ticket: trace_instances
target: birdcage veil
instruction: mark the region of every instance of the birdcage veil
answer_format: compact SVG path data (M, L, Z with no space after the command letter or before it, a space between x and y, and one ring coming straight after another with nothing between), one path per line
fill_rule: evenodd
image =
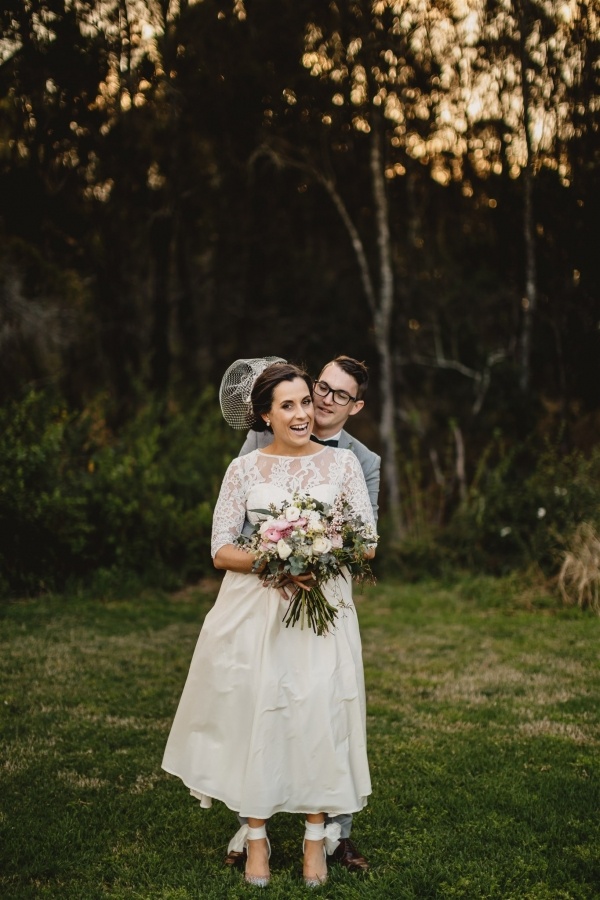
M228 424L235 429L249 428L252 423L251 393L255 380L267 367L276 362L285 363L286 360L275 356L249 359L240 359L231 364L224 374L219 391L219 399L223 416Z

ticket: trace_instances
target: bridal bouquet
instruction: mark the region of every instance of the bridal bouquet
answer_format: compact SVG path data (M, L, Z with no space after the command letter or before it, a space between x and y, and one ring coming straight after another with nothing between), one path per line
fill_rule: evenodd
M262 579L263 585L281 589L288 598L289 605L283 620L288 628L300 622L301 629L307 623L317 635L326 635L337 614L337 609L328 602L321 586L330 579L343 573L342 568L346 566L355 578L374 580L365 552L377 542L378 536L370 525L354 514L346 497L341 494L332 506L305 495L297 493L279 508L273 505L268 509L252 510L266 517L255 525L252 534L238 538L238 544L257 555L252 569Z

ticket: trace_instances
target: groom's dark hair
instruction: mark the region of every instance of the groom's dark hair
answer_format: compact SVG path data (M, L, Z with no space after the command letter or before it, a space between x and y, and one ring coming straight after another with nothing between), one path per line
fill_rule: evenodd
M345 355L338 355L323 366L321 372L330 365L335 364L355 380L357 384L356 399L358 400L363 399L367 389L369 380L369 376L367 367L365 363Z
M270 365L257 377L251 392L252 413L253 418L250 429L257 432L272 431L266 424L261 415L268 413L272 407L274 390L282 381L292 381L298 378L305 380L311 399L313 395L313 385L312 380L306 371L294 364L277 362Z

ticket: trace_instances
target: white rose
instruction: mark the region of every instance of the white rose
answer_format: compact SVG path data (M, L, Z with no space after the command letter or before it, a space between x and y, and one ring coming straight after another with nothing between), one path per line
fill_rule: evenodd
M332 544L330 540L325 536L321 536L314 539L312 546L313 552L317 554L322 554L327 553L332 549Z
M309 528L313 531L321 532L325 529L320 515L318 512L313 511L309 512L307 516Z
M292 546L291 548L284 539L280 539L277 543L277 550L278 556L282 559L287 559L292 552Z
M288 506L285 511L285 517L288 522L293 522L300 518L301 512L299 508L295 506Z

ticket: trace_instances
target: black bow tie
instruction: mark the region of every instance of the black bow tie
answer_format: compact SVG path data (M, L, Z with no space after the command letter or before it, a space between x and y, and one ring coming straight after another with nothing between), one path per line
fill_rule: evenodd
M310 435L310 440L318 443L325 446L338 447L338 439L326 440L322 440L314 435Z

